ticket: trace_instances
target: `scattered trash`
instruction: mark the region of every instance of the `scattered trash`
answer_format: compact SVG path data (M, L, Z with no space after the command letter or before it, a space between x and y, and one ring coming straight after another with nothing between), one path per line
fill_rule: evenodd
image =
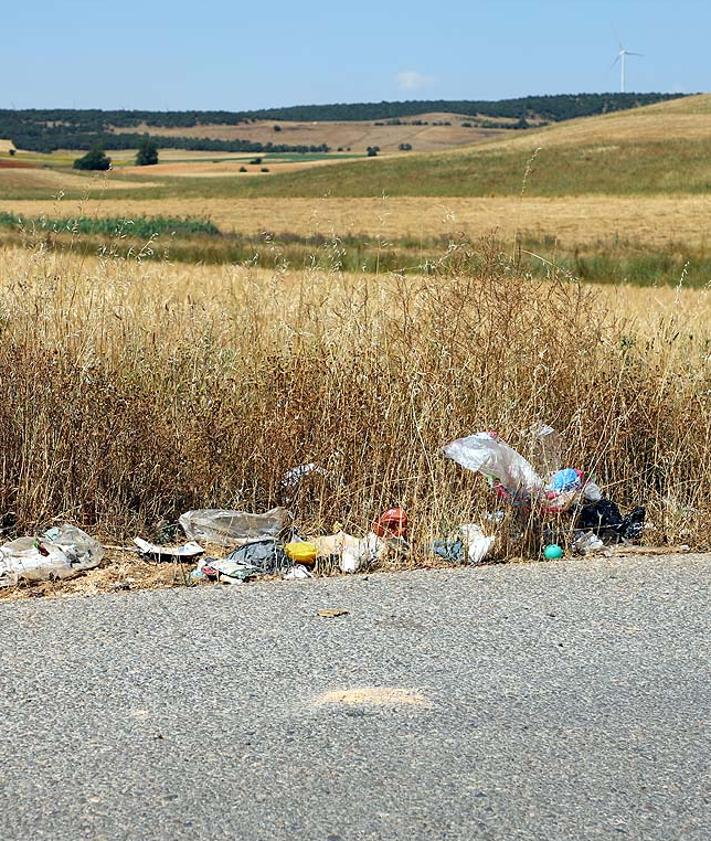
M586 502L579 507L575 523L575 527L580 530L591 531L607 542L616 542L621 540L630 541L639 539L643 532L646 513L645 508L640 506L635 508L627 515L623 516L615 503L610 500L599 499L595 501Z
M496 537L486 535L479 525L475 524L460 525L459 532L462 538L465 551L468 563L474 565L482 563L490 553L496 541Z
M204 553L204 549L195 542L190 542L178 547L170 547L148 542L137 536L133 541L142 555L151 557L156 560L190 560Z
M277 507L263 514L258 514L232 510L212 509L192 510L180 515L179 522L188 538L198 542L229 547L252 541L278 538L291 524L291 514L286 508Z
M497 481L503 490L512 498L527 497L542 490L544 482L532 465L515 450L503 442L495 432L480 432L473 435L455 440L444 447L444 455L466 468L482 474Z
M256 568L260 573L269 574L275 574L281 572L291 566L291 562L286 555L282 544L272 539L256 540L245 543L232 551L224 560L234 563Z
M349 611L344 609L333 608L329 609L320 609L316 612L318 616L324 618L336 618L342 616L349 615Z
M316 544L304 541L286 543L284 549L286 554L290 560L297 564L308 566L314 566L319 552L319 548Z
M477 565L483 562L489 555L496 541L496 536L487 536L478 524L466 524L459 527L456 533L451 535L447 538L435 540L432 545L433 553L450 563Z
M286 580L294 580L305 579L314 577L312 572L304 566L300 564L295 564L291 569L287 571L283 577Z
M561 468L561 435L552 427L542 422L536 422L529 430L534 438L534 449L533 460L536 467L541 474L550 475Z
M218 582L230 584L242 583L250 579L263 574L263 571L258 567L248 563L242 563L225 558L225 559L212 560L207 570L203 567L202 572L212 577L211 573L215 571Z
M324 477L328 477L328 472L322 467L315 462L303 464L289 469L283 475L280 486L284 502L291 505L295 498L302 480L309 475L315 473Z
M22 537L0 546L0 586L13 586L21 579L33 581L64 579L74 576L83 571L98 566L105 554L103 547L95 540L76 526L65 524L48 530L41 538Z
M540 423L533 426L530 431L535 439L536 461L545 468L546 481L529 461L501 440L496 433L481 432L454 441L444 447L443 454L468 469L481 473L493 484L499 498L510 502L516 510L525 514L536 513L542 518L570 516L571 531L590 532L604 544L638 540L644 529L645 509L639 506L623 517L615 503L605 498L599 486L576 467L560 467L560 436L551 426ZM579 546L581 552L599 551L598 541L589 540ZM436 546L435 551L446 556L452 554L451 542L446 541Z
M604 550L605 545L601 538L597 536L593 531L587 532L577 532L573 544L573 548L575 552L581 555L593 554L600 551Z
M354 573L375 563L384 560L388 552L388 544L373 532L368 533L364 538L360 539L342 531L340 531L332 535L317 538L313 541L318 548L318 556L336 558L343 573Z
M547 560L560 559L570 550L582 556L606 550L608 544L624 544L616 551L654 554L688 551L688 547L628 547L630 541L639 541L644 531L646 511L641 505L623 515L615 501L605 498L601 488L579 468L561 465L561 437L553 427L539 422L521 434L533 436L531 462L492 432L479 432L450 442L442 449L445 456L465 468L482 474L491 484L499 501L511 504L507 514L499 505L478 523L463 523L451 534L432 542L432 552L449 563L477 565L489 558L500 535L507 528L507 540L523 538L534 523L540 530L533 538ZM236 584L264 575L279 575L286 580L310 579L318 559L331 561L320 565L319 572L327 572L337 564L343 573L356 573L388 559L394 560L409 553L407 512L401 507L389 508L373 520L371 530L361 538L348 533L337 522L333 533L306 541L293 534L291 512L283 506L260 514L237 510L207 509L190 510L180 515L179 522L189 541L182 545L162 545L136 537L133 542L142 556L159 560L192 560L202 556L190 574L192 582L210 580ZM106 549L79 528L66 524L49 529L40 537L22 537L0 546L0 587L15 584L21 579L36 581L67 578L101 563ZM301 482L309 475L329 476L325 469L313 461L288 469L280 482L281 497L293 500ZM211 543L231 553L224 558L204 557L205 547ZM320 610L317 615L329 618L348 614L348 610ZM112 590L130 589L130 578L110 584ZM165 540L174 540L175 523L171 523Z
M397 507L386 510L373 524L371 531L381 538L388 537L403 538L407 536L408 521L406 512L401 507Z

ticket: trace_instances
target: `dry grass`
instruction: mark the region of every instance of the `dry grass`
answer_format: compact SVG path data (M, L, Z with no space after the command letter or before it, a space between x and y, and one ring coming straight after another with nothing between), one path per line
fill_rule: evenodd
M644 143L674 140L706 140L709 136L709 115L711 111L711 93L694 96L604 115L596 115L558 123L527 132L506 133L486 144L481 149L533 149L541 146L545 148L563 145L587 145L593 143Z
M156 186L149 181L135 182L120 180L106 173L96 173L85 175L47 168L4 168L0 169L0 195L20 192L47 196L56 195L62 192L75 191L90 194L100 194L117 189L134 189Z
M76 201L36 200L0 201L0 210L35 217L45 214L54 218L81 216L117 216L133 218L143 215L188 216L211 219L225 232L257 234L267 231L302 235L325 234L426 238L460 230L472 238L496 229L503 239L512 238L518 232L525 232L539 238L554 236L563 248L592 244L617 237L650 246L663 247L672 242L700 248L709 244L708 232L711 228L711 198L704 196L670 196L636 197L598 196L548 198L527 197L471 198L393 197L389 198L270 198L232 199L206 198L134 199L130 198Z
M200 159L161 162L150 168L150 177L212 178L228 176L243 177L249 175L263 176L262 167L268 167L270 174L299 171L320 166L337 164L342 161L337 157L309 160L310 159L287 161L262 158L260 164L249 164L256 156L252 154L238 159L223 160L213 163ZM146 177L146 168L137 166L125 166L116 172L116 178L138 176ZM240 173L240 167L246 168L246 173Z
M427 540L458 522L470 521L491 503L482 484L443 459L438 450L449 439L477 429L497 429L516 446L529 446L520 433L535 419L545 419L566 432L569 462L586 467L624 504L647 502L657 540L708 545L711 510L703 479L711 471L709 295L658 291L645 300L637 290L600 293L562 278L535 282L508 268L494 252L460 245L451 251L435 277L344 275L337 271L261 271L248 267L181 267L17 249L0 252L0 453L0 510L20 533L63 518L118 539L139 532L148 535L187 508L217 505L261 510L279 500L279 480L286 468L305 461L321 461L331 476L305 488L294 510L300 527L321 530L340 520L351 531L364 531L377 511L398 502L410 510L415 546L412 563L423 562Z

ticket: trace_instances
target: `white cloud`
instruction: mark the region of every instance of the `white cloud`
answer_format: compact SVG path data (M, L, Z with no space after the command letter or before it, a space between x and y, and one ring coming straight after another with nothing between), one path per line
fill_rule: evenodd
M421 73L413 70L402 71L396 74L395 79L397 85L403 91L411 92L424 90L432 86L434 81L433 77Z

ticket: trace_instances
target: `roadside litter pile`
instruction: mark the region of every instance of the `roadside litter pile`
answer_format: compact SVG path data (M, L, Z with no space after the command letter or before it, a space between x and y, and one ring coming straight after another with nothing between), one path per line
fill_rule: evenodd
M542 472L493 432L481 432L453 441L444 448L444 455L465 468L479 473L487 479L499 503L498 510L486 516L493 524L504 521L506 507L513 509L515 529L529 528L544 543L543 554L547 559L562 558L566 544L580 555L602 550L608 544L637 542L644 530L645 508L639 505L624 517L614 501L604 497L601 488L579 469L570 467L562 468L560 462L560 437L552 427L538 423L530 431L534 439L536 455ZM458 552L474 563L485 559L495 544L496 538L478 524L467 524L447 540L435 543L435 551L443 557L457 556Z
M530 462L493 432L481 432L453 441L444 447L443 456L487 479L493 504L481 522L462 523L429 544L425 555L439 563L476 565L495 557L507 534L518 540L527 534L534 554L553 560L569 552L583 555L604 550L610 544L638 542L644 530L645 508L637 507L624 516L596 483L579 469L560 465L561 442L557 431L541 423L532 428L534 456ZM389 508L373 521L370 531L361 536L349 534L336 522L331 534L302 537L288 507L277 507L261 514L235 510L207 509L186 511L177 521L188 541L175 547L135 538L133 551L145 560L195 565L188 575L191 582L241 583L266 575L292 580L335 572L354 573L410 557L408 514L400 507ZM75 526L66 523L35 537L22 537L0 546L0 587L19 583L70 578L101 564L106 552L100 543ZM327 474L318 464L309 463L288 470L281 482L282 497L287 505L294 503L299 484L310 473Z

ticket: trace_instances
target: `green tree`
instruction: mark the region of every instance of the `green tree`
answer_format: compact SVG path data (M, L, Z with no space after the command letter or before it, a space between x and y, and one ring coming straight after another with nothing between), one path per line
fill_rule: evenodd
M109 169L111 165L111 159L106 155L101 147L96 146L83 156L75 160L73 164L73 168L81 170L93 170L104 171Z
M158 164L158 147L156 142L147 136L141 142L139 146L135 161L137 166L146 166Z
M367 156L369 157L373 157L377 156L379 151L380 151L380 147L376 146L371 146L367 147Z

